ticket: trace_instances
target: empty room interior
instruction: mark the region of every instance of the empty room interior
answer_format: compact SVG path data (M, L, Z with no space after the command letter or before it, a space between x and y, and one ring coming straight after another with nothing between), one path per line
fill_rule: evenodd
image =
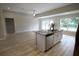
M0 56L73 56L74 53L76 33L77 31L79 20L79 4L77 3L0 3Z

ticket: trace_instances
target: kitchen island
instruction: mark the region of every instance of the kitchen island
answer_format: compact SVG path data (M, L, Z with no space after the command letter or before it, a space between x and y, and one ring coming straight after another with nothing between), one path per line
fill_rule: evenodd
M36 34L36 46L39 50L43 52L46 51L52 47L57 43L61 41L62 37L62 31L56 30L52 31L37 31Z

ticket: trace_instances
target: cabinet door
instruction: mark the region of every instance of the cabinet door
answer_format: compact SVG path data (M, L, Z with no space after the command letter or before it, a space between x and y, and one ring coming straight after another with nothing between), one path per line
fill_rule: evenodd
M56 44L59 40L59 34L58 33L54 33L54 39L53 44Z
M38 34L37 35L37 43L36 41L37 45L37 48L41 51L45 51L45 36Z
M59 39L61 42L62 36L62 31L61 31L57 34L59 34Z
M49 36L47 38L47 49L51 48L53 45L53 35Z
M53 44L55 44L60 41L61 41L62 37L62 32L60 31L56 33L54 33L54 40Z

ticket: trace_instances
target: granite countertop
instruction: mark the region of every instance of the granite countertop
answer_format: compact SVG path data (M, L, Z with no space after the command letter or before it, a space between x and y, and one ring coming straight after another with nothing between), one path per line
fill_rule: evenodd
M56 30L52 31L37 31L36 33L43 35L48 36L52 35L58 31Z

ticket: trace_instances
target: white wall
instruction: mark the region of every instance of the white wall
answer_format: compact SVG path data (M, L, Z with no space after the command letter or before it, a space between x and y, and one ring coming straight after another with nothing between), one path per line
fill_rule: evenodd
M7 11L3 13L4 15L4 19L7 18L14 18L15 26L15 31L16 33L21 32L34 31L38 30L38 20L36 19L31 15L24 14L20 13L10 12Z
M46 18L39 18L39 28L41 31L41 22L44 20L53 20L55 24L55 29L59 29L60 24L60 20L59 17L48 17Z
M3 12L0 8L0 39L4 37L5 35L4 31L5 33L4 28L3 16Z
M2 31L3 33L2 29L2 25L1 21L2 23L1 16L1 11L0 14L0 38L3 36Z

